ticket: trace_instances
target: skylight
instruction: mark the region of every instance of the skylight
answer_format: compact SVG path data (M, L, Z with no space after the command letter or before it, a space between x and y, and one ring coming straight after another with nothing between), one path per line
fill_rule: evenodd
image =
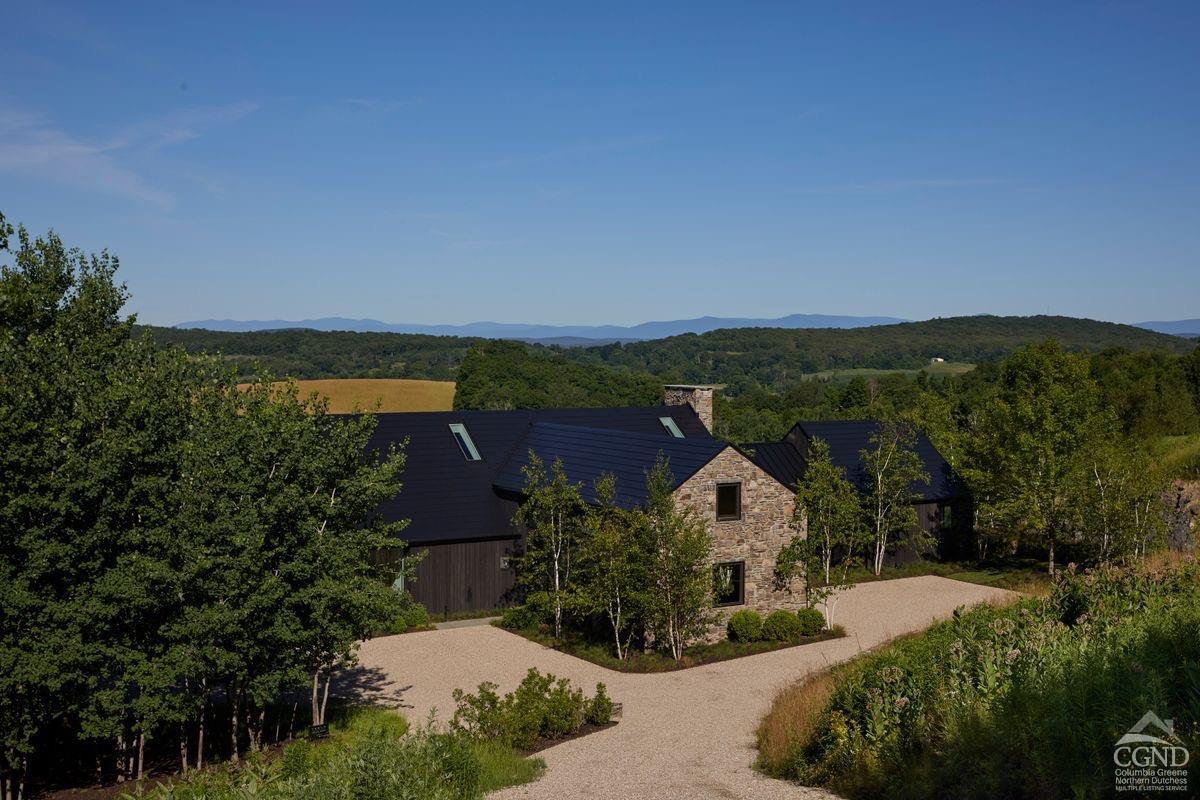
M450 423L449 428L465 458L469 461L480 461L481 457L470 436L465 426L460 423Z
M674 419L669 416L660 417L660 422L670 435L676 438L684 438L684 435L677 425Z

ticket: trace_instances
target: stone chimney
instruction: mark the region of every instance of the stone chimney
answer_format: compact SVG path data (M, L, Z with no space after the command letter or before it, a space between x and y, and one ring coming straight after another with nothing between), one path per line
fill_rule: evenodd
M669 406L678 405L690 405L711 434L713 430L713 411L714 385L665 385L664 390L664 403Z

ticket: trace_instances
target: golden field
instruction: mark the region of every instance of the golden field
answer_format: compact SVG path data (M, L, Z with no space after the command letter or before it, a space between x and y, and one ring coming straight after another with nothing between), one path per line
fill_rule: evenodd
M301 397L315 392L328 398L330 412L345 413L357 410L374 411L376 403L380 403L378 410L384 412L431 411L452 410L455 382L409 379L315 379L298 381Z

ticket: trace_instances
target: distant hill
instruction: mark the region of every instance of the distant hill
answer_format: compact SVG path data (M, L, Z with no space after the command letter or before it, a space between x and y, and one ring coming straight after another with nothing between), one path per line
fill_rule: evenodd
M1180 338L1127 325L1059 316L1002 317L986 315L932 319L927 321L841 330L730 329L635 343L569 350L566 356L575 362L600 364L631 372L648 372L672 381L725 383L736 389L758 384L776 388L792 386L804 375L829 370L864 368L892 370L918 369L936 357L951 362L977 363L998 359L1029 343L1055 337L1068 351L1097 351L1111 348L1142 349L1181 354L1191 352L1196 344Z
M648 322L630 326L604 325L557 325L501 323L487 321L458 325L430 325L382 322L374 319L354 319L335 317L301 320L200 320L181 323L175 327L231 332L301 329L328 331L384 332L448 336L512 339L551 343L555 339L566 346L577 346L612 342L660 338L687 333L701 333L723 328L769 327L786 328L849 328L896 323L904 320L891 317L795 314L774 319L707 317L681 320Z
M973 316L850 329L821 329L741 328L682 335L658 340L561 350L556 362L600 366L623 372L653 376L659 381L728 383L732 392L755 385L780 388L793 386L809 374L851 369L908 370L924 368L934 356L950 362L978 363L998 359L1025 344L1053 337L1069 349L1097 351L1113 347L1174 353L1192 352L1195 342L1126 325L1065 317L1017 317ZM244 376L252 375L258 363L277 375L301 378L416 378L458 381L460 366L471 349L490 340L479 337L453 337L377 332L326 332L310 330L241 333L145 327L160 343L180 344L192 352L221 353ZM559 349L527 343L529 349L549 354Z
M1168 334L1192 338L1200 337L1200 319L1186 319L1188 320L1164 321L1153 321L1137 323L1136 327Z

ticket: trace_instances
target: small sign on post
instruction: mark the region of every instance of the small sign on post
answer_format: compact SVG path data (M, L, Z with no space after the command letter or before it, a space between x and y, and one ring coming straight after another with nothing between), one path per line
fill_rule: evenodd
M318 725L311 725L308 730L308 735L309 739L314 740L327 738L329 733L328 724L320 724Z

